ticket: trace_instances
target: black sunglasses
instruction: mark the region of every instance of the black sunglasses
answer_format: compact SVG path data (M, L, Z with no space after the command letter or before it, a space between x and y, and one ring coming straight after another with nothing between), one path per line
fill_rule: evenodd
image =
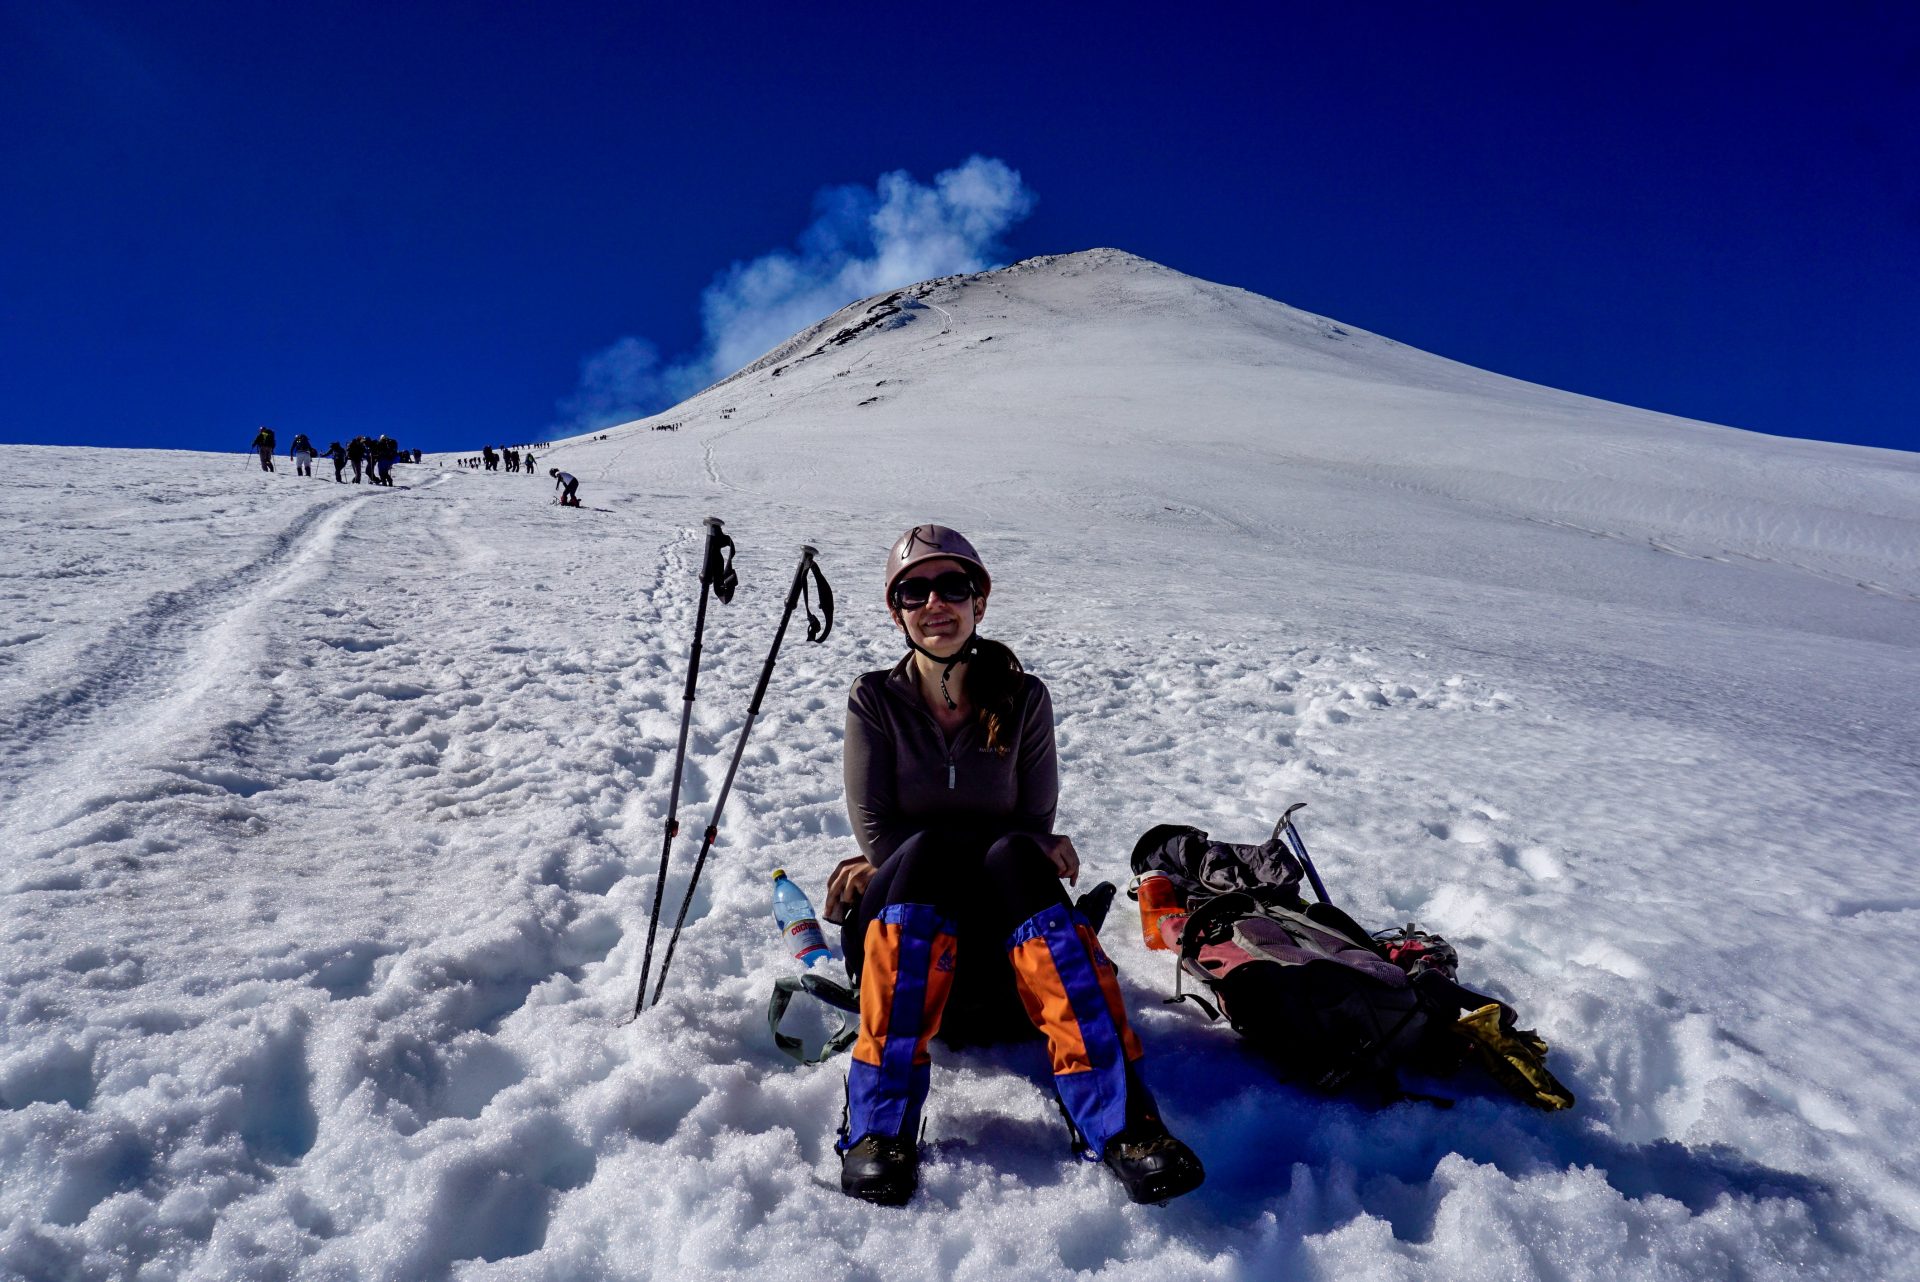
M972 599L977 593L973 578L963 571L950 570L933 577L918 576L902 579L894 585L891 602L898 609L909 611L922 609L933 595L938 595L943 602L958 604Z

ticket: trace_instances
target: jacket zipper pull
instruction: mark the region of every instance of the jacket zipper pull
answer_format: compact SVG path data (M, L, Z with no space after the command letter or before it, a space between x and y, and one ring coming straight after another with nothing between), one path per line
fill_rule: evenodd
M956 766L950 761L948 767L948 784L949 790L955 790L956 786Z

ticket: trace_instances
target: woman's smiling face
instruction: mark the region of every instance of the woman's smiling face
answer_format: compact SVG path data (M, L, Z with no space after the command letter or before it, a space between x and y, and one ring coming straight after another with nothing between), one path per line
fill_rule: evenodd
M890 607L893 618L915 644L941 658L948 658L958 651L972 635L986 608L986 598L980 595L959 603L946 602L935 592L929 594L925 604L915 609ZM914 564L909 577L935 578L949 572L967 573L969 569L964 563L948 558L938 558Z

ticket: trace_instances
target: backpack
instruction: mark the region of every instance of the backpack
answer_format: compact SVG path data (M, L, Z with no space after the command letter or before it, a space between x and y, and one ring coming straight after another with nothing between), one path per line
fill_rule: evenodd
M1540 1108L1569 1107L1573 1098L1544 1068L1546 1045L1531 1032L1515 1028L1512 1008L1457 983L1457 953L1446 941L1411 924L1375 937L1329 901L1306 902L1299 892L1303 877L1312 875L1282 837L1290 826L1284 818L1266 842L1254 845L1214 842L1199 828L1160 824L1141 837L1130 860L1137 879L1162 872L1187 910L1155 919L1161 943L1177 952L1174 1003L1192 1002L1212 1019L1223 1018L1284 1077L1328 1091L1371 1085L1390 1098L1408 1097L1397 1081L1402 1069L1438 1076L1452 1073L1473 1056L1504 1086Z

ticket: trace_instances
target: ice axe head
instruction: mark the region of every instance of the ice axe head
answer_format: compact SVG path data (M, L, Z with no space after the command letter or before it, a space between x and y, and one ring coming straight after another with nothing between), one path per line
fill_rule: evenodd
M1303 802L1289 806L1276 824L1271 841L1289 846L1297 857L1316 895L1322 903L1332 903L1324 884L1292 820L1293 813L1307 805Z

